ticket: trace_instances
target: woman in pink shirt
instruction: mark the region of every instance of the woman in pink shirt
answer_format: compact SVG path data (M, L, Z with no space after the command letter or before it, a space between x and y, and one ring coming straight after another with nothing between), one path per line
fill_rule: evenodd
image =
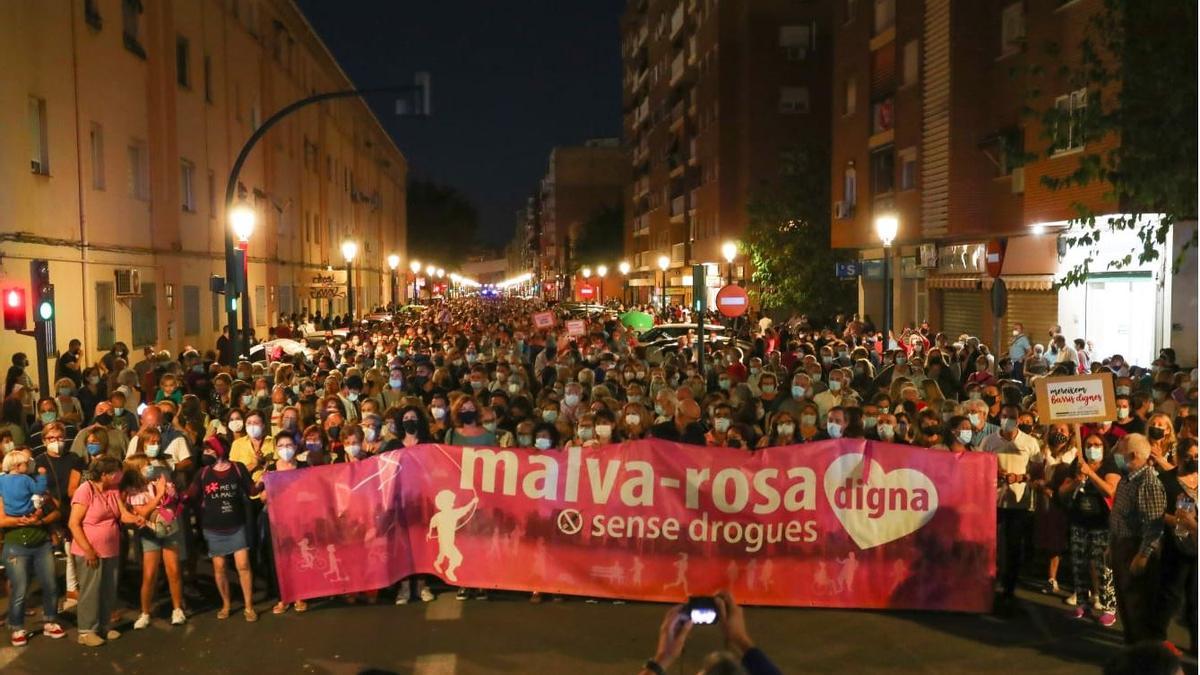
M113 457L103 456L94 460L85 473L85 480L72 496L69 528L73 536L70 553L75 557L79 586L77 613L80 644L95 648L121 636L119 632L107 628L116 601L120 546L120 523L130 523L142 527L145 523L144 519L131 513L126 509L118 489L123 473L121 462Z

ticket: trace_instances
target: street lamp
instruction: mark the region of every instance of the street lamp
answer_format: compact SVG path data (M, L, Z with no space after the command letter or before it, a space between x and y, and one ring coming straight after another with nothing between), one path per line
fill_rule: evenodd
M884 271L883 286L883 306L884 314L881 333L885 351L890 348L890 334L892 319L892 294L891 289L890 258L892 254L891 246L898 233L898 218L893 214L880 214L874 221L875 229L884 247L883 258Z
M413 276L412 290L412 294L409 298L408 302L415 302L417 298L417 276L421 269L422 265L419 261L414 259L410 263L409 268Z
M631 269L631 267L628 261L621 261L618 266L619 271L623 277L623 284L622 303L629 303L628 294L628 275Z
M397 273L396 271L400 262L400 257L396 254L392 254L387 257L387 263L391 271L391 303L394 310L397 303Z
M358 252L358 244L352 240L345 240L341 245L341 250L346 262L347 284L347 308L350 321L353 322L355 316L354 297L354 284L352 263Z
M722 253L728 264L728 285L733 285L733 264L738 252L738 246L736 242L732 241L726 241L722 246Z
M602 264L597 267L597 274L600 280L599 285L599 296L600 304L604 305L604 279L608 270L607 266Z
M660 289L662 313L665 317L667 302L667 271L670 265L670 259L665 255L661 255L658 259L658 265L662 273L662 284Z
M231 289L228 283L226 291L228 297L236 297L240 291L243 326L243 342L244 350L238 351L236 341L234 345L235 359L243 354L248 355L252 336L252 319L250 315L248 272L248 244L256 224L256 211L243 201L229 210L230 226L238 241L235 255L239 257L240 279ZM232 340L237 317L231 313L231 338Z

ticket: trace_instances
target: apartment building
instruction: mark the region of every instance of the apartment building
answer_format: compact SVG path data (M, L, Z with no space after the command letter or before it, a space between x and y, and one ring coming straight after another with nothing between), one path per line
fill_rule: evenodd
M292 0L196 0L185 2L126 0L13 0L0 3L0 60L6 67L0 86L0 147L11 149L0 164L0 287L29 287L29 259L48 258L56 290L58 346L79 337L89 361L118 341L179 351L185 344L210 350L226 321L222 296L210 291L210 275L224 275L224 195L231 164L245 141L274 111L310 94L354 87ZM345 312L345 296L315 300L324 290L313 275L344 277L343 240L359 242L353 280L359 309L388 301L387 255L404 255L406 162L365 103L355 98L316 104L283 120L259 142L240 174L238 201L256 211L256 225L248 244L248 304L256 334L264 338L280 313L302 311ZM33 340L9 332L0 341L0 357L6 364L14 351L34 352Z
M1093 339L1097 353L1122 353L1134 362L1147 364L1160 347L1188 341L1195 360L1195 315L1173 330L1171 293L1195 295L1195 273L1191 273L1190 290L1172 286L1187 281L1186 274L1167 284L1170 262L1136 265L1118 274L1097 273L1082 286L1056 291L1054 278L1079 261L1080 252L1067 249L1063 236L1078 202L1103 215L1120 212L1099 182L1084 188L1053 190L1043 185L1043 176L1061 177L1075 170L1084 144L1073 120L1047 133L1039 116L1022 112L1057 107L1074 118L1108 92L1074 89L1058 66L1078 63L1088 18L1102 7L1102 0L837 0L834 21L834 86L831 239L834 247L859 249L862 262L859 308L878 322L884 317L883 249L874 227L876 216L895 215L900 226L890 254L894 327L927 320L953 336L966 333L1003 346L1014 324L1022 323L1035 342L1045 343L1053 326L1060 325L1067 336ZM1107 256L1123 256L1135 242L1115 235L1105 242ZM1008 302L993 306L993 287L1003 279ZM1086 150L1107 150L1120 141L1109 136ZM1093 270L1105 270L1108 260L1097 260Z
M541 181L537 195L526 210L527 228L533 239L537 266L533 271L543 298L570 299L573 285L572 276L580 263L575 256L574 245L585 223L604 209L619 206L622 202L628 174L628 153L615 138L590 139L581 145L556 147L550 153L547 172Z
M741 239L747 227L746 207L755 190L777 180L781 151L802 144L828 145L830 110L830 3L765 0L742 2L707 0L631 0L622 19L624 136L631 153L630 187L626 196L625 250L632 269L629 282L636 302L658 302L664 291L672 302L692 302L692 264L708 263L707 284L714 290L725 283L725 264L720 252L723 241ZM744 258L736 262L736 277L747 280L750 273ZM669 262L668 272L661 273L658 262L664 255Z

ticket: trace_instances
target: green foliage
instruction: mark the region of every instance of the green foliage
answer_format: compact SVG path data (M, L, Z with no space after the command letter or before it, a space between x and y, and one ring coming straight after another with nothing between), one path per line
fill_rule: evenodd
M409 181L407 192L407 243L410 258L433 263L448 269L461 265L473 243L478 229L478 215L474 205L453 187L440 185L433 182L413 179Z
M853 259L851 252L830 249L829 156L823 147L806 146L782 152L779 180L752 195L747 207L749 221L745 242L754 270L752 291L765 309L802 312L815 317L831 317L840 312L854 311L855 303L855 284L851 281L838 281L835 276L835 264Z
M1057 151L1055 138L1072 125L1072 133L1083 132L1084 149L1078 153L1075 169L1062 177L1043 176L1042 183L1053 191L1102 183L1106 187L1105 197L1125 215L1119 218L1101 217L1082 203L1073 204L1077 215L1070 221L1077 234L1065 237L1067 245L1089 251L1083 262L1067 272L1059 285L1070 286L1082 283L1091 271L1097 243L1105 232L1135 230L1141 244L1109 266L1115 270L1160 259L1173 223L1197 215L1197 67L1197 2L1175 0L1104 0L1102 8L1091 17L1080 46L1081 60L1057 72L1059 82L1067 81L1066 91L1088 90L1088 104L1082 114L1054 108L1030 111L1042 119L1047 157ZM1045 73L1029 68L1029 97L1037 97L1041 91L1064 91L1062 85L1039 80ZM1195 256L1195 234L1173 263L1176 272L1186 256ZM1119 138L1119 147L1102 151L1092 149L1111 134ZM1042 45L1044 55L1054 56L1062 52L1058 44Z
M603 208L597 212L584 223L575 244L575 259L580 267L591 265L606 264L613 269L623 254L623 237L624 217L623 208L618 205Z

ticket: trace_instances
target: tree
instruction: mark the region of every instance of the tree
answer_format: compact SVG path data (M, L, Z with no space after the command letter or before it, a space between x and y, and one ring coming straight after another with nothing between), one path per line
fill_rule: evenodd
M835 279L835 264L852 259L848 252L832 250L830 243L829 161L827 149L816 146L802 146L782 153L778 180L754 193L747 204L748 223L746 243L754 270L752 291L765 309L794 310L816 317L829 317L855 307L854 283Z
M613 262L623 255L624 211L620 205L602 207L584 222L575 245L575 260L581 265L590 265Z
M1141 244L1111 264L1113 270L1160 259L1173 224L1197 217L1197 137L1196 2L1175 0L1104 0L1101 8L1090 18L1080 44L1081 58L1077 64L1064 64L1052 72L1035 66L1030 68L1030 99L1040 98L1050 78L1066 79L1070 91L1087 90L1085 107L1051 105L1043 111L1031 106L1026 112L1041 119L1048 156L1056 152L1064 130L1083 134L1084 146L1073 171L1062 177L1043 176L1041 183L1054 190L1083 187L1097 182L1106 186L1105 200L1117 204L1123 216L1098 218L1094 210L1079 202L1072 205L1076 213L1070 224L1078 233L1064 237L1067 246L1084 248L1088 253L1084 261L1066 273L1059 285L1072 286L1085 281L1097 256L1099 243L1105 233L1126 230L1136 231ZM1194 230L1173 264L1176 272L1186 256L1195 256L1196 235ZM1061 46L1050 43L1039 46L1050 58L1058 57ZM1120 139L1116 147L1101 142L1114 137Z
M478 216L475 206L455 188L413 178L408 184L407 197L407 243L410 258L435 264L444 268L456 267L462 263L473 244L478 227Z

